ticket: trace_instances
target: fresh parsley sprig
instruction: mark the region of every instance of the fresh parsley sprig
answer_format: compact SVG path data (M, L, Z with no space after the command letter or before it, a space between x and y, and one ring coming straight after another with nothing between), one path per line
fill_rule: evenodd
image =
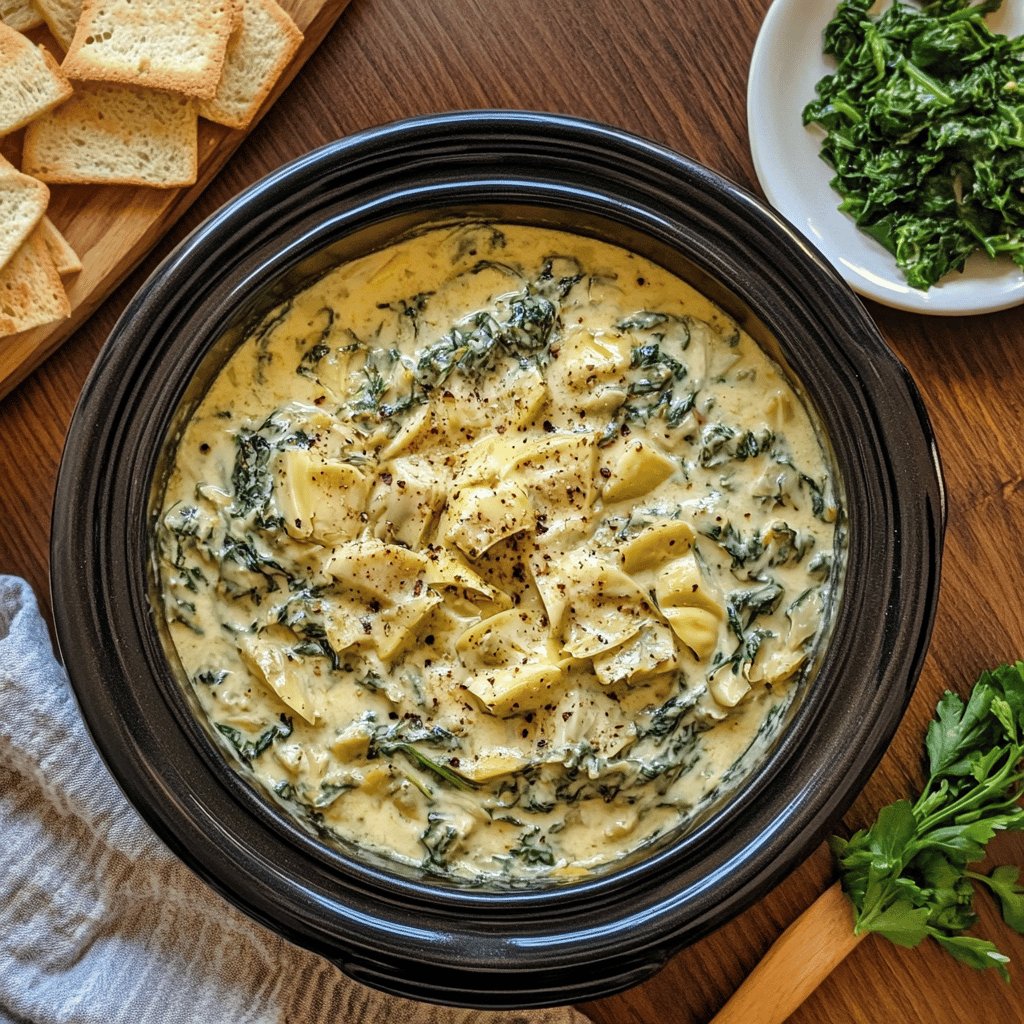
M830 843L839 863L843 888L856 908L855 932L876 932L903 946L912 947L931 936L958 960L977 968L995 968L1008 981L1007 958L987 939L961 934L977 922L973 907L974 883L981 883L1000 901L1003 919L1018 932L1024 933L1024 891L1017 867L1001 866L987 875L969 870L967 866L984 858L987 843L1001 830L1024 830L1024 661L983 672L965 703L956 693L945 693L926 735L929 781L915 803L903 799L883 808L874 824L845 840L834 836Z

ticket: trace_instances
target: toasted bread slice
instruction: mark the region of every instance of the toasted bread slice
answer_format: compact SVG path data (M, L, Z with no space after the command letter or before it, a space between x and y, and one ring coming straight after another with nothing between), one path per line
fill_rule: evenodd
M245 129L251 124L273 86L301 44L303 36L286 12L273 0L243 0L240 21L229 41L226 58L217 92L213 99L201 101L198 108L200 116L236 129Z
M69 81L64 77L52 56L42 47L37 47L29 39L5 24L0 22L0 135L8 134L61 103L71 95L72 87Z
M82 264L76 252L64 236L48 217L44 216L35 229L41 236L60 276L63 277L78 273L82 270Z
M172 91L202 99L210 99L215 95L226 53L227 43L239 12L239 0L150 0L141 3L133 0L83 0L82 12L62 66L66 75L73 79L112 82Z
M65 104L29 125L25 134L21 170L46 182L125 184L171 188L195 183L198 159L197 116L193 101L170 93L101 83L82 82Z
M27 31L42 24L43 20L32 0L0 0L0 21L12 28L19 31Z
M14 170L0 170L0 270L8 263L42 218L49 200L49 190L42 182Z
M31 328L66 318L70 313L70 304L59 275L40 233L34 231L0 272L0 336L17 333Z
M77 24L81 14L82 0L33 0L49 30L66 53L73 38Z

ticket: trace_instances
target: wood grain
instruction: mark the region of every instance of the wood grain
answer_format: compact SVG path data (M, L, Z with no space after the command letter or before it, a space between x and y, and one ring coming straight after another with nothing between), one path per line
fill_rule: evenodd
M704 0L559 0L356 0L301 73L191 209L60 351L0 404L0 571L25 575L45 599L49 513L60 448L77 394L100 345L133 292L177 240L237 192L284 161L332 139L383 121L451 108L498 106L566 112L613 123L692 155L753 191L758 191L746 141L745 92L749 55L769 0L708 3ZM838 829L847 833L869 820L880 805L921 786L922 733L944 688L965 689L982 668L1024 654L1024 421L1024 308L970 319L930 319L871 305L869 310L920 386L941 446L950 506L943 585L933 642L916 694L889 751ZM1012 986L957 964L929 945L907 952L869 935L791 1018L793 1024L1015 1024L1024 1019L1024 939L1008 931L985 896L979 896L979 933L995 938L1012 959ZM831 860L824 847L740 917L672 958L661 973L632 991L585 1005L596 1024L693 1024L708 1021L777 938L833 881ZM995 860L1024 863L1024 836L1003 836L994 845Z
M11 390L76 331L127 274L202 193L247 134L200 119L198 143L198 173L196 185L186 189L160 189L119 186L52 186L48 214L82 258L83 270L65 282L72 310L69 319L0 340L0 398ZM262 107L260 117L280 96L344 9L350 0L282 0L282 4L305 35L302 45Z

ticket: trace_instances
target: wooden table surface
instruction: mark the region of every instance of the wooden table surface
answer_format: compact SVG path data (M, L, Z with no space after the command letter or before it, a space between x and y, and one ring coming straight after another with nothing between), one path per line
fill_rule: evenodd
M758 188L747 146L745 92L750 55L767 0L353 0L316 55L193 208L69 343L0 405L0 572L24 575L47 603L49 512L64 434L85 376L120 311L162 257L196 224L247 185L284 162L324 142L388 120L448 109L482 107L524 108L569 113L610 122L686 153L757 193ZM1024 309L971 318L929 318L868 306L881 331L910 369L923 393L940 445L950 500L941 601L931 648L915 697L889 752L839 828L853 831L884 803L908 794L922 782L920 755L923 731L944 688L965 689L981 669L1024 654ZM1010 1024L1024 1020L1024 939L1011 933L985 898L979 897L980 930L1012 957L1013 985L959 965L933 947L906 952L870 936L795 1015L794 1024L864 1022L874 1024ZM787 924L833 879L829 855L824 848L738 919L673 958L659 975L635 989L582 1007L600 1024L683 1024L708 1020ZM994 859L1024 864L1024 835L997 839Z

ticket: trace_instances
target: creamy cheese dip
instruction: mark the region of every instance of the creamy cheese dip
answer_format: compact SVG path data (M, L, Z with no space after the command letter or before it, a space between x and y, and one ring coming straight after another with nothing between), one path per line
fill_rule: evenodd
M589 238L524 225L441 225L331 271L262 318L222 370L181 435L156 531L164 610L180 659L212 727L261 784L317 832L437 874L497 884L584 876L694 819L747 774L775 737L794 686L824 633L836 578L838 512L831 470L804 406L774 363L728 316L676 277L642 257Z

